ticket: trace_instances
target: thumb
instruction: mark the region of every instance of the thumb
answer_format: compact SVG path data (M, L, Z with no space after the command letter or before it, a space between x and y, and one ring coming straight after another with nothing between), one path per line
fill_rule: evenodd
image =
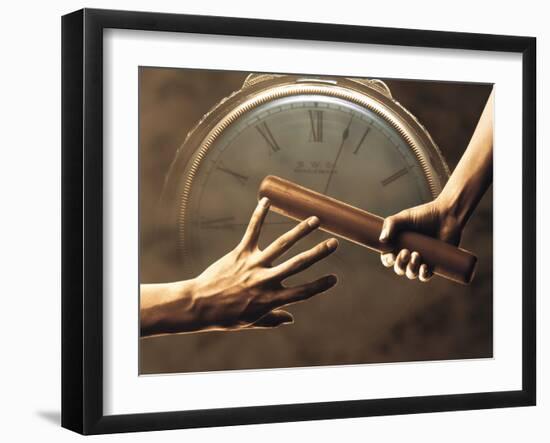
M387 217L384 221L382 229L379 238L379 242L386 243L393 239L394 237L408 225L409 219L407 211L403 211L395 215Z

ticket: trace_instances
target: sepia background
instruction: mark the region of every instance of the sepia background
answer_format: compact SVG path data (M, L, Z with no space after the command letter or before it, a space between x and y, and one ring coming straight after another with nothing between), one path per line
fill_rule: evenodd
M368 309L365 298L339 299L330 296L315 298L306 303L294 305L288 309L296 318L296 324L271 330L256 330L233 332L212 332L140 338L140 374L178 372L412 361L492 357L492 192L491 188L482 200L464 233L462 246L475 252L479 259L477 274L471 285L464 287L435 277L428 285L408 281L383 268L375 254L370 254L366 266L379 266L377 279L368 282L368 297L384 297L387 293L398 294L401 314L390 322ZM210 108L241 86L248 73L235 72L155 68L141 68L140 76L140 283L162 282L173 277L175 263L166 263L166 242L157 228L158 203L169 166L188 132ZM383 79L389 87L395 99L413 113L426 128L439 146L452 172L460 158L471 136L491 89L491 85Z

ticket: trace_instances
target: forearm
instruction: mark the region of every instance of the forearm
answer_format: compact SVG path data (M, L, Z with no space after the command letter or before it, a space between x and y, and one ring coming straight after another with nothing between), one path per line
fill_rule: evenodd
M196 296L194 288L195 284L195 279L171 283L157 284L144 284L140 285L140 326L141 336L170 333L183 332L191 332L200 330L200 317L196 311Z
M492 182L493 156L493 125L494 103L494 92L491 92L475 131L465 152L441 194L437 199L447 216L455 219L463 228L482 197Z

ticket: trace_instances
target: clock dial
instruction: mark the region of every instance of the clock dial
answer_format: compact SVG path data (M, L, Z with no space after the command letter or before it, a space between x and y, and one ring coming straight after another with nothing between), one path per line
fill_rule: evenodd
M216 138L198 164L190 160L184 176L188 175L193 167L193 182L185 204L185 217L180 218L184 265L188 277L196 275L233 248L241 239L257 200L257 192L261 181L268 175L276 175L382 216L431 200L433 196L422 168L417 157L403 138L388 122L370 110L343 99L329 96L304 94L275 99L257 107L241 116ZM340 279L338 290L348 292L363 291L366 257L372 259L373 254L354 244L342 241L337 252L308 271L293 278L296 282L309 280L323 273L337 273ZM264 247L297 222L270 212L262 231L261 246ZM302 250L328 237L324 232L317 232L295 246L295 251Z

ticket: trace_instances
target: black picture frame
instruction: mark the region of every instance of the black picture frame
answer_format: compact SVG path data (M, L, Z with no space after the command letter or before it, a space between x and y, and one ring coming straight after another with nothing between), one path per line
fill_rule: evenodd
M64 16L62 20L62 426L83 434L93 434L293 421L536 405L536 88L536 38L526 37L386 28L158 13L83 9ZM523 189L522 350L522 390L315 403L119 415L105 415L103 411L103 301L102 296L103 274L103 31L107 28L326 41L509 52L522 54L523 75L522 122Z

